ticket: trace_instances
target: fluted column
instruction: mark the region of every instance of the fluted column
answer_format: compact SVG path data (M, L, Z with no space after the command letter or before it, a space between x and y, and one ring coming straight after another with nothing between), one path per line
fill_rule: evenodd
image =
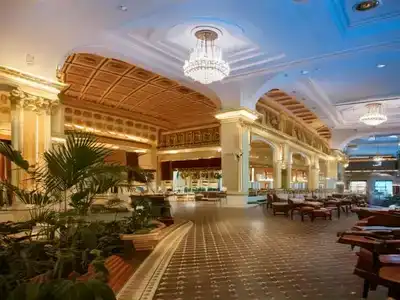
M274 178L273 185L274 189L278 189L282 188L282 161L278 160L273 163L273 180Z
M327 176L326 184L326 188L329 189L334 189L338 180L338 163L336 159L332 159L327 162L327 173L326 178Z
M292 155L288 144L284 144L282 148L283 149L283 153L282 172L282 188L290 189L291 188L292 174Z
M314 157L311 159L311 163L309 167L309 189L311 190L315 190L319 188L319 170L320 172L319 165L319 161L318 157Z
M58 104L58 100L51 100L28 93L19 88L10 91L11 113L11 138L13 147L21 152L23 156L29 163L32 166L38 163L44 151L48 150L51 145L51 110ZM27 176L22 174L20 171L14 170L12 176L12 183L27 188L31 187L32 183L28 180Z

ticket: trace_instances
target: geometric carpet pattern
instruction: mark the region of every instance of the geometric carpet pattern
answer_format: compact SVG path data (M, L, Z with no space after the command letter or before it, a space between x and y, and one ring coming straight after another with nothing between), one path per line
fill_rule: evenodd
M357 221L356 216L342 214L341 219L325 220L316 220L312 223L307 219L302 223L299 217L292 220L283 216L274 216L260 207L255 207L244 209L219 207L215 205L188 205L180 204L175 207L175 216L192 220L194 225L187 235L180 243L160 281L153 300L175 300L238 299L242 300L253 299L310 299L341 300L361 298L362 280L352 274L356 259L355 253L347 246L336 243L336 233L350 228ZM369 299L386 299L386 289L380 289L370 293Z

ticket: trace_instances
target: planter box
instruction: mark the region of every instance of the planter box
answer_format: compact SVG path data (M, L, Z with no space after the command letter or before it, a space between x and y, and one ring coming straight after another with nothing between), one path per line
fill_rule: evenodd
M161 234L160 234L162 229L166 228L166 224L156 221L152 221L152 224L156 224L158 228L155 228L148 233L144 234L122 234L120 235L120 239L126 241L132 241L133 244L136 250L138 251L153 250L160 240L161 238Z

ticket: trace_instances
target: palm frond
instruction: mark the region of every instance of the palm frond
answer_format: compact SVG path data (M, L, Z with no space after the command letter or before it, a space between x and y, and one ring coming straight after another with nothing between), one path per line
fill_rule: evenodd
M24 170L28 172L29 168L29 162L23 158L23 157L20 151L15 150L12 146L6 143L0 141L0 154L1 154L7 158L16 165Z

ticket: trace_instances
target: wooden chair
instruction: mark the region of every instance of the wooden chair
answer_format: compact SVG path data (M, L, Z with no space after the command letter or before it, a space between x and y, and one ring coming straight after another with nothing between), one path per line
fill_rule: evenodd
M322 218L326 220L328 220L326 219L332 220L332 210L327 208L318 208L316 209L315 209L310 212L311 219L312 223L316 218Z
M273 202L272 205L273 214L274 216L277 214L283 214L288 217L289 216L290 206L287 202Z
M267 194L267 198L266 209L269 210L267 209L272 208L272 203L274 202L273 197L271 194Z

